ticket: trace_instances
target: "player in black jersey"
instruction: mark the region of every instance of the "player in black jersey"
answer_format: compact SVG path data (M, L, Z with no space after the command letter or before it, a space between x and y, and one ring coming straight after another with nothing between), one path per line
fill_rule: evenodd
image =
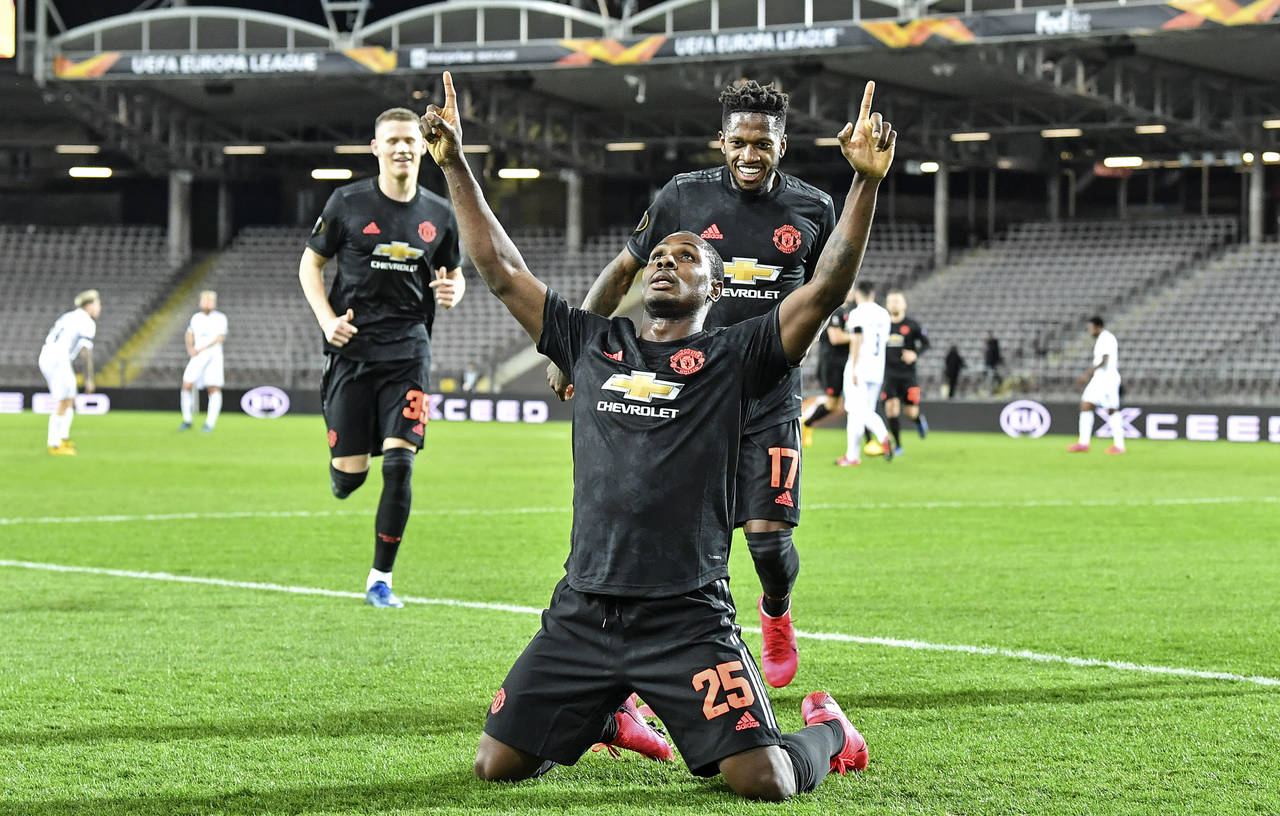
M776 800L816 786L828 771L866 766L865 742L825 691L808 695L802 708L807 729L782 735L748 649L742 641L727 586L727 562L734 523L735 467L752 404L789 377L829 315L845 296L864 254L879 182L892 162L895 133L871 108L873 85L868 83L857 124L847 124L840 134L843 153L856 172L843 213L810 278L766 314L724 327L706 328L709 307L724 294L725 265L709 242L688 231L666 235L650 250L643 275L644 313L639 329L627 318L610 319L571 307L532 274L494 216L461 153L459 121L451 78L445 73L446 108L430 107L424 118L430 152L445 172L466 249L487 284L546 355L571 374L579 395L574 406L574 516L566 575L556 588L540 630L516 662L494 699L475 759L475 774L483 780L518 780L537 775L555 763L574 763L593 742L614 743L636 724L619 706L635 688L669 728L690 770L703 776L721 772L732 789L745 797ZM781 460L778 467L791 478L799 462Z
M840 410L843 390L843 371L849 355L849 339L844 330L845 322L854 305L851 291L845 302L833 312L818 338L818 379L824 393L801 420L803 447L810 447L813 442L812 425L830 414Z
M720 139L725 165L677 175L666 184L641 219L627 245L596 280L582 305L585 310L606 316L613 313L658 240L679 229L695 233L714 246L725 261L723 296L709 309L707 327L729 326L771 310L787 295L812 277L820 252L836 221L833 203L827 194L776 168L786 150L787 94L750 80L721 93L722 115ZM791 531L798 524L801 493L801 383L798 369L752 407L737 468L738 498L734 524L742 527L763 591L758 604L763 636L762 665L769 685L785 687L795 675L799 659L791 617L791 593L800 566ZM564 399L569 381L553 365L548 376Z
M409 515L414 457L423 444L430 365L430 333L437 303L449 309L463 296L465 283L461 273L456 220L448 201L418 185L418 174L425 143L416 113L395 107L377 117L371 149L379 163L379 175L335 189L316 222L300 263L299 277L305 296L324 335L326 360L322 388L322 402L331 457L331 487L336 498L345 498L365 481L372 456L382 456L383 486L375 523L375 555L366 588L366 602L379 607L403 607L392 591L392 568ZM337 256L337 272L327 296L324 288L324 264Z
M886 306L892 322L886 348L886 363L883 390L884 406L888 427L894 439L894 456L901 455L900 422L904 401L906 416L916 423L919 436L924 439L928 431L928 422L920 410L921 394L916 375L916 363L920 354L924 353L930 345L926 330L917 321L906 315L907 303L904 293L900 290L889 291L886 300Z

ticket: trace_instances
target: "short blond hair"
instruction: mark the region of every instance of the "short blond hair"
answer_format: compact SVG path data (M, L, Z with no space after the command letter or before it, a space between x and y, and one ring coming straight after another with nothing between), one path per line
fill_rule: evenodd
M98 290L94 289L88 289L77 294L74 299L76 307L81 308L90 303L100 300L100 294Z
M395 107L383 111L375 120L375 132L380 125L385 121L403 121L417 123L421 122L419 116L412 110L402 107Z
M206 296L212 296L216 301L217 297L217 292L214 290L208 289L210 290L202 290L199 294L199 298L202 299Z

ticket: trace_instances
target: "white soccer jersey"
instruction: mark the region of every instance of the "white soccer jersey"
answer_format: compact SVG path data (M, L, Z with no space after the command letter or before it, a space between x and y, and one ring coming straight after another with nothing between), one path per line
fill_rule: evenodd
M48 334L41 352L41 357L54 356L73 361L75 357L83 348L92 348L96 330L96 322L83 309L77 308L60 316L55 323Z
M215 309L206 314L202 311L195 313L189 323L188 330L193 336L194 347L199 350L211 343L220 335L225 336L228 330L228 323L225 314ZM222 344L217 344L206 350L203 354L221 354Z
M1115 377L1119 375L1118 366L1118 345L1117 340L1113 333L1104 329L1097 336L1093 352L1093 365L1099 365L1105 355L1106 359L1106 364L1097 370L1096 374L1103 374L1109 377Z
M846 331L852 334L860 333L863 338L853 373L862 381L883 382L887 343L892 321L886 309L873 302L867 302L858 305L850 312L845 324Z

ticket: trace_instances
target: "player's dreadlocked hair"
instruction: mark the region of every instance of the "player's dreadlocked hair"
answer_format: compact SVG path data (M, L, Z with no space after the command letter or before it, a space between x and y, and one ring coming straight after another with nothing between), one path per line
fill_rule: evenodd
M730 116L736 112L757 113L776 119L785 131L786 119L789 103L789 96L771 83L763 86L753 80L746 80L726 88L718 97L722 105L722 125L727 127Z

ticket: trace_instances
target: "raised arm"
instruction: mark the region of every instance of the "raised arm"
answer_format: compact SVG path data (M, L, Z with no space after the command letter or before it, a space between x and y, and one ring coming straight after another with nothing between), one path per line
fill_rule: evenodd
M422 118L429 152L444 174L455 210L463 245L490 290L498 297L535 342L541 338L547 286L529 272L520 254L492 212L462 153L460 120L451 74L445 71L443 78L445 93L444 109L431 104Z
M785 353L792 363L798 363L828 316L840 305L857 275L865 250L874 213L879 183L887 173L893 159L896 134L880 114L871 111L875 82L867 82L857 123L847 123L838 135L842 153L855 171L855 176L847 195L843 211L819 258L816 270L809 282L790 293L779 306L781 337Z

